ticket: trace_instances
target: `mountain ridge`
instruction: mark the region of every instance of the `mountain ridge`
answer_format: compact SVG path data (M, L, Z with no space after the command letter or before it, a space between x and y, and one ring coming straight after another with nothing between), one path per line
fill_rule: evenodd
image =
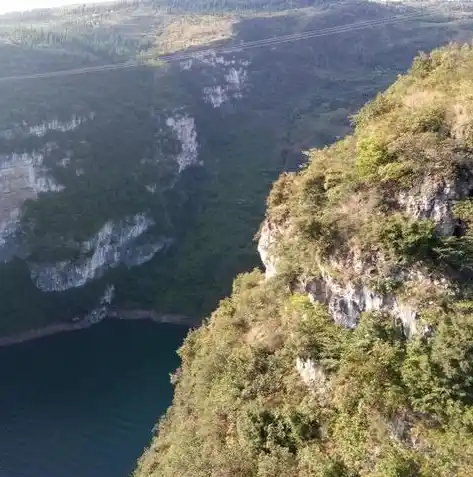
M387 477L468 476L473 468L472 449L473 384L471 377L473 350L472 262L473 130L473 45L469 44L446 47L417 57L410 71L356 114L354 132L331 146L310 152L308 165L297 173L286 173L276 182L269 197L267 214L259 235L259 250L266 267L266 277L258 270L236 277L232 293L200 328L190 333L179 353L183 364L172 379L176 386L173 404L160 424L152 444L140 461L134 476L262 476Z

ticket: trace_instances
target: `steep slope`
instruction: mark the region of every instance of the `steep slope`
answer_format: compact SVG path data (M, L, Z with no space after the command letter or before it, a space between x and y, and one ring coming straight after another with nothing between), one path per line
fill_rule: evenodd
M267 217L260 231L259 249L266 268L266 277L258 270L235 279L233 293L201 328L190 333L180 352L183 364L173 378L176 385L174 403L159 426L159 433L139 463L135 477L165 476L296 476L425 477L470 476L473 470L473 286L473 45L447 47L416 58L409 73L367 105L356 115L354 133L330 147L311 151L309 163L302 171L283 175L274 186L268 201Z
M203 316L228 292L233 275L258 264L251 240L264 215L264 197L282 170L295 170L302 161L300 150L326 144L350 130L346 117L408 66L406 61L420 49L429 49L471 31L471 19L460 10L388 26L315 38L292 44L222 53L217 48L289 33L314 30L419 11L413 6L393 6L354 1L321 2L263 1L119 2L109 5L42 11L0 18L2 78L138 60L143 67L74 76L0 81L0 283L0 335L51 323L102 319L112 299L115 307ZM158 54L185 51L193 56L153 68ZM212 48L204 55L195 52L196 47Z

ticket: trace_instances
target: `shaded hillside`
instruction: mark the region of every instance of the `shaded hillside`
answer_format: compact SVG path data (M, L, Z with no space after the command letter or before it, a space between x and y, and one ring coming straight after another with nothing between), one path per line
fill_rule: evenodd
M182 365L172 378L176 385L173 405L160 424L157 435L139 463L135 477L167 476L302 477L432 477L470 476L473 469L473 378L473 286L473 45L453 46L416 57L410 72L357 113L354 132L330 147L311 151L309 163L301 172L281 175L269 195L267 215L260 232L259 250L266 269L266 277L258 270L236 277L231 297L223 300L208 322L189 334L181 351Z
M438 12L430 18L279 45L224 54L217 53L165 65L38 80L0 82L0 150L1 156L0 265L0 330L1 334L63 320L101 320L112 300L114 306L201 315L209 311L229 290L232 276L258 263L251 240L264 214L264 200L273 181L285 170L295 170L302 161L301 150L329 143L349 131L348 115L405 68L418 49L428 49L466 34L472 27L466 12L458 11L448 15ZM414 7L348 2L317 2L308 7L288 10L256 10L250 1L245 9L225 8L222 3L204 3L205 13L184 10L184 4L126 3L0 17L2 77L140 59L147 64L163 52L232 44L294 32L306 31L416 11ZM192 34L182 40L182 34L190 29Z

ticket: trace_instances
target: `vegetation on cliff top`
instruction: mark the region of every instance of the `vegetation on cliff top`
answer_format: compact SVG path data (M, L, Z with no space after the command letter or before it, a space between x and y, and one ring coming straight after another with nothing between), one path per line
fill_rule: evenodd
M277 248L278 275L266 280L258 270L236 278L232 293L202 327L190 333L180 351L182 366L172 378L176 385L174 403L160 423L159 432L140 461L135 477L231 477L433 477L471 476L473 467L473 304L464 274L473 258L471 246L472 205L469 197L455 205L454 212L463 225L463 233L444 237L430 220L417 220L397 209L392 199L404 191L410 192L423 181L447 182L472 169L473 137L473 46L451 46L417 58L410 72L358 113L354 134L331 147L310 152L310 162L301 173L282 175L268 199L268 218L276 227L291 231ZM406 339L399 324L390 314L364 313L356 329L348 330L334 323L325 305L312 303L306 295L291 291L295 279L319 274L320 264L336 257L347 257L354 248L365 258L379 252L388 268L420 266L433 273L462 277L455 295L433 296L418 311L432 331ZM377 270L375 278L383 278L383 270Z
M403 210L401 196L420 195L419 185L434 190L447 184L453 187L463 180L467 188L471 180L471 163L473 148L473 48L468 44L435 50L431 55L421 54L415 60L409 74L400 77L395 84L368 104L353 118L355 132L333 146L309 152L309 164L302 173L285 174L276 182L268 201L268 219L277 227L291 230L279 243L277 253L281 267L292 273L313 275L325 258L336 256L343 263L349 253L355 251L360 259L378 253L377 273L389 275L393 269L418 263L432 271L439 270L464 279L462 272L470 272L473 265L471 223L473 216L469 190L453 207L460 230L454 236L444 236L436 231L436 222L427 219L416 220Z

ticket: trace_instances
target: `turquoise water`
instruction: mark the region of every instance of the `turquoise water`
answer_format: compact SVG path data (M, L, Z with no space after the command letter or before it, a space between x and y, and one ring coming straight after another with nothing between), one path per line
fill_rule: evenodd
M159 325L149 322L106 322L86 330L58 335L32 342L0 349L0 477L126 477L133 470L136 460L150 440L154 424L169 405L173 397L168 375L180 364L176 352L186 333L184 328L168 325Z

